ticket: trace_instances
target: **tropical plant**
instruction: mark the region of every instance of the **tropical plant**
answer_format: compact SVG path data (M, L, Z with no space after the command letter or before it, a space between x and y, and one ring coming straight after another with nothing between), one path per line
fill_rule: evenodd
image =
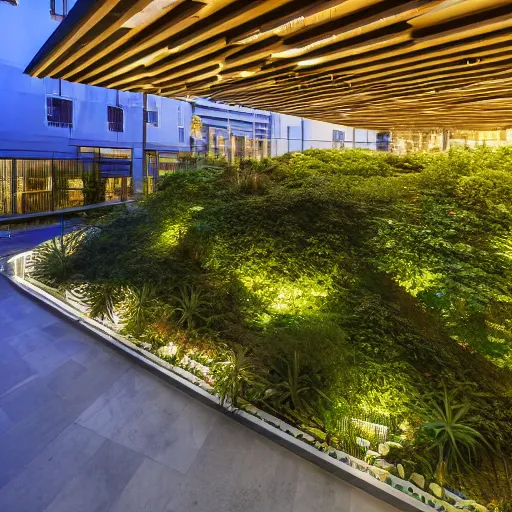
M179 292L177 295L173 295L171 299L176 305L173 310L178 314L177 324L189 329L193 329L199 321L206 322L208 320L204 313L207 307L212 304L204 298L205 294L200 288L192 286L183 286L179 288Z
M125 330L135 336L139 336L154 317L158 304L156 288L145 282L140 288L132 287L128 288L125 301L124 317L125 321Z
M124 294L123 288L114 283L104 283L102 284L98 284L88 285L83 296L83 300L90 308L89 315L93 318L98 318L102 320L106 319L112 322L114 321L115 310L117 305L123 300Z
M432 419L424 424L423 428L431 438L430 450L437 450L438 456L436 475L440 484L445 485L447 471L455 468L460 476L462 466L467 465L469 461L477 457L479 450L491 448L488 442L480 432L473 427L474 421L469 415L471 411L471 403L465 400L461 402L457 399L457 390L448 391L445 386L442 392L428 401L426 406L431 410Z
M39 246L33 253L32 270L30 274L33 278L49 285L60 285L72 278L75 274L74 268L71 257L77 249L84 234L83 229L69 234L61 239L57 238L51 240Z
M318 417L322 415L321 401L330 401L321 389L321 378L318 372L302 364L299 353L295 350L289 357L281 356L277 363L273 365L273 382L265 393L265 403L271 403L274 408L297 419L323 426L323 422Z
M257 385L262 379L258 364L250 355L250 348L235 344L232 350L228 350L226 360L217 365L217 370L215 374L215 388L219 394L223 405L228 398L234 407L238 406L241 398L248 389Z

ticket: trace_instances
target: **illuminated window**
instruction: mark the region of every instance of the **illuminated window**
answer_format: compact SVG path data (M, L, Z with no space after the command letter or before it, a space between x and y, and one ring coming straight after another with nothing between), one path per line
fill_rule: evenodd
M79 149L79 153L85 156L90 157L96 157L108 159L124 159L131 160L132 156L132 149L118 148L90 147L80 146Z
M111 148L100 148L100 154L102 158L126 159L132 159L132 154L131 149Z
M158 126L158 111L156 110L152 111L146 110L144 112L144 121L149 124L151 124L155 126Z
M184 143L185 141L185 135L184 118L182 106L180 106L182 105L178 106L178 139L179 143Z
M49 96L47 98L47 118L48 126L67 128L73 128L73 105L72 100L57 97Z
M50 14L51 18L57 21L62 21L68 13L68 0L50 0Z
M108 106L108 130L112 132L124 132L124 113L122 108L112 106Z

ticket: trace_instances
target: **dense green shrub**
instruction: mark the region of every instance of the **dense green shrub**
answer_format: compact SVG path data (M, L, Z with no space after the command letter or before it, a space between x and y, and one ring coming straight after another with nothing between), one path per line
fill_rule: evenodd
M358 150L337 151L313 150L258 162L211 167L167 176L160 184L160 190L137 209L114 216L72 256L72 269L64 277L79 275L91 283L112 283L129 291L124 301L127 330L161 348L167 340L205 352L215 361L219 392L238 404L247 399L334 442L355 444L356 430L343 439L338 426L350 418L379 418L396 438L404 441L411 469L432 475L440 460L423 445L421 404L424 396L467 382L475 384L465 399L472 403L472 422L484 438L499 441L509 458L512 439L512 232L512 150L477 149L401 156ZM480 442L472 463L487 472L492 457L485 453ZM112 308L107 290L97 296L97 307L108 316ZM489 500L493 492L477 491ZM503 481L502 469L492 477ZM434 409L430 421L437 421Z

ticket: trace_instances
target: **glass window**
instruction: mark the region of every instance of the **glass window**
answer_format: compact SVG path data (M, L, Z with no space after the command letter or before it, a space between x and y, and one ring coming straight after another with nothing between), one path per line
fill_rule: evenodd
M158 111L151 111L145 110L144 112L145 122L149 124L151 124L155 126L158 126Z
M124 110L120 107L112 106L108 106L108 130L114 132L124 132Z
M73 128L73 104L72 100L51 96L47 96L47 121L49 126Z
M181 105L179 105L178 108L178 139L179 143L184 143L185 141L185 132L184 121L183 110Z
M57 21L61 21L68 13L68 0L50 0L50 14L51 18Z
M91 147L79 147L79 152L82 153L88 153L94 155L98 155L99 157L99 148Z
M158 159L158 174L163 175L171 172L175 172L177 170L178 162L178 155L175 153L169 153L159 152Z
M128 159L132 159L132 153L131 149L113 148L100 148L100 154L102 158Z
M333 141L338 142L340 142L344 141L344 135L345 137L344 131L337 130L333 130Z
M179 143L184 143L185 141L185 128L183 127L178 127L178 135Z
M132 150L124 148L103 148L87 147L81 146L78 153L89 154L88 156L99 156L102 158L113 159L126 159L131 160L132 156Z

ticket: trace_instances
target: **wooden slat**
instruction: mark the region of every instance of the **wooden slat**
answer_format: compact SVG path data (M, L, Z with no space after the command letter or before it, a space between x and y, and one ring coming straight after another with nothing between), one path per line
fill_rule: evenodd
M31 76L48 76L129 91L142 91L169 97L201 96L224 102L286 113L353 126L380 129L403 128L433 128L502 129L512 125L512 2L505 0L475 0L459 3L443 0L253 0L180 0L158 3L162 7L143 25L127 28L127 21L144 9L153 9L159 0L78 0L76 6L26 70Z

